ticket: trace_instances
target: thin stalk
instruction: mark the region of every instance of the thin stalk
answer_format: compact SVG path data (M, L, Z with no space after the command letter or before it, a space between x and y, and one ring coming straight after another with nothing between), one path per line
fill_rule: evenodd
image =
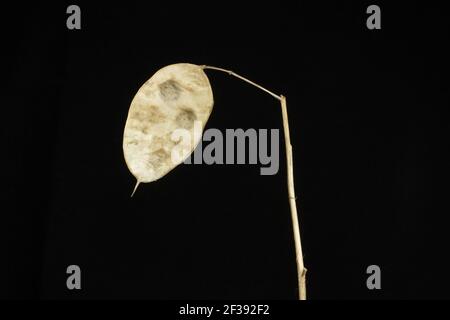
M261 86L246 78L237 74L230 70L228 70L221 68L211 66L203 65L204 66L200 66L204 69L208 69L215 70L227 73L244 81L264 91L272 96L278 100L281 101L281 96L278 95Z
M288 118L286 98L281 95L281 102L283 122L285 141L287 168L287 180L289 201L292 221L295 245L298 277L299 293L299 300L306 300L306 272L307 270L304 266L299 225L294 184L293 163L292 146L290 142L290 135Z
M284 131L287 167L287 179L288 193L293 230L295 247L299 294L299 300L306 300L306 272L307 270L304 266L301 242L300 232L296 202L294 183L293 166L292 146L290 141L290 137L288 117L286 98L282 95L278 95L244 77L237 74L230 70L216 67L203 65L201 68L215 70L227 73L248 83L260 89L280 101L281 105Z

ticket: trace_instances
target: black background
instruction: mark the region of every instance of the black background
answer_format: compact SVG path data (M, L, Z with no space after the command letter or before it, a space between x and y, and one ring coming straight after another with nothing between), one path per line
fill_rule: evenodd
M296 186L305 263L308 270L308 295L310 299L449 298L446 184L443 174L448 118L443 114L449 105L448 74L443 64L447 58L448 18L442 8L407 3L399 4L307 1L296 4L188 4L143 2L81 3L82 30L71 31L66 28L66 4L4 6L2 19L4 68L7 83L2 114L2 203L1 218L0 298L22 298L257 299L295 299L297 294L295 261L285 175L284 148L281 139L280 172L274 176L260 176L258 165L182 165L160 180L140 187L134 198L129 198L135 181L125 165L122 150L123 129L132 97L143 83L162 66L179 62L213 65L231 69L287 97L294 154ZM282 128L281 113L277 100L225 74L207 70L214 92L215 105L207 128ZM82 269L82 291L66 290L66 268L73 263ZM378 264L382 272L382 290L371 291L366 288L366 266ZM381 5L382 30L366 29L366 7L371 4Z

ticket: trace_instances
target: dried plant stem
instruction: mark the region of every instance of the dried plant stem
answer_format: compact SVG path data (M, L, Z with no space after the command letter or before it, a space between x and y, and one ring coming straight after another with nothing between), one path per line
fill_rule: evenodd
M296 202L295 190L294 185L293 164L292 147L290 141L290 135L288 118L286 98L281 95L281 102L283 122L284 133L287 164L288 193L293 229L296 254L297 267L299 291L299 300L306 300L306 272L307 270L304 266L301 242Z
M272 96L277 99L281 101L281 97L278 95L277 95L263 87L257 84L252 81L245 78L237 74L232 71L221 68L210 66L202 65L204 66L200 66L204 69L208 69L215 70L227 73L244 81L264 91Z
M237 74L232 71L216 67L203 65L202 68L215 70L227 73L244 81L264 91L280 101L281 105L284 131L287 166L287 179L288 193L293 230L295 246L297 271L298 276L299 298L301 300L306 300L306 272L307 270L304 266L302 250L300 233L296 202L295 190L294 185L293 164L292 145L291 147L288 116L286 98L281 95L277 95L263 87Z

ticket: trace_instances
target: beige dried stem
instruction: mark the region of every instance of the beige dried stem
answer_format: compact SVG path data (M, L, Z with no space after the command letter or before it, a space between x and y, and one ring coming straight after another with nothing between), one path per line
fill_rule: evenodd
M299 225L294 184L292 147L290 140L290 136L286 98L282 95L278 95L255 83L237 74L232 71L221 68L211 66L203 65L202 68L220 71L240 79L260 89L274 97L276 99L280 101L281 105L283 123L285 143L287 166L287 179L288 193L293 230L295 246L296 256L297 273L298 277L299 295L299 300L306 300L306 272L307 270L304 266L301 242Z

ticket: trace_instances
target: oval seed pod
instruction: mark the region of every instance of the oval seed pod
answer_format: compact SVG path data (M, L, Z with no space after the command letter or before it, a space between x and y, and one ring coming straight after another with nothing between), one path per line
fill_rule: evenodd
M126 163L130 171L138 179L134 192L139 184L151 182L161 178L181 163L192 153L202 137L203 129L212 111L213 105L213 93L208 79L201 66L185 63L168 65L159 70L139 89L131 103L124 131L123 142L123 150ZM190 139L180 138L180 132L189 133ZM173 157L174 148L183 156Z

